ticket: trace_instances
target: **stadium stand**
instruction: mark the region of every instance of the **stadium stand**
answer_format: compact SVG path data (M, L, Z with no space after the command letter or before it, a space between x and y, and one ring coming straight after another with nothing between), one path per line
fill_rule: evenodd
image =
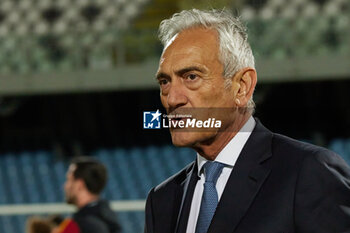
M110 61L105 61L112 58L108 56L108 50L119 37L118 31L128 28L132 19L139 14L140 9L148 0L118 1L103 0L95 1L77 1L63 0L58 2L43 0L33 1L27 0L17 1L5 0L0 3L0 38L2 41L0 48L0 55L8 59L1 59L0 70L1 73L22 73L42 72L49 71L53 69L66 70L71 70L78 67L95 66L94 62L98 62L98 66L106 67Z
M301 57L324 56L330 53L337 54L349 54L350 50L349 44L350 36L348 28L349 22L349 2L345 0L326 1L322 4L312 0L294 0L290 1L284 0L268 0L260 8L256 9L256 5L246 5L241 9L242 18L248 22L249 33L252 46L257 55L263 57L270 57L273 59L282 59L290 57Z

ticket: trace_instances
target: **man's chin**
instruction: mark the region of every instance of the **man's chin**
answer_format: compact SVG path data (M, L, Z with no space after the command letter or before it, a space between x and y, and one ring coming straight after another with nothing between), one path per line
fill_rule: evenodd
M180 130L172 129L171 132L171 136L173 145L179 147L188 147L193 143L191 139L192 138L190 134L193 134L190 132L185 132Z
M171 130L171 136L173 145L179 147L192 147L197 144L206 140L210 137L208 134L208 133L188 131L182 130Z

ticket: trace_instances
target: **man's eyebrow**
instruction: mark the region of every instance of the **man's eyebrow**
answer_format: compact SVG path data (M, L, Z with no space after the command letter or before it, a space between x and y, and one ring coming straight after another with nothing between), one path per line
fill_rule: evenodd
M188 67L187 67L180 69L175 72L177 74L175 75L181 76L186 73L192 71L198 71L202 73L207 73L207 69L204 67L194 66L190 66Z
M158 74L157 72L155 79L158 80L162 78L170 79L170 75L167 74L163 72L159 72Z
M183 68L182 68L176 71L175 74L179 76L181 76L186 73L190 71L198 71L202 73L207 73L208 71L206 67L196 66L191 66ZM170 75L167 74L163 72L159 72L158 74L157 72L155 79L158 80L161 78L171 79Z

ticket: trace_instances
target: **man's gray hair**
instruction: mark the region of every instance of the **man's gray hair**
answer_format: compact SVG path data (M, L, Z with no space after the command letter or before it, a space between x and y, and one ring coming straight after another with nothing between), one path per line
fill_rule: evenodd
M248 37L246 28L242 23L238 17L235 17L227 11L221 10L215 10L203 11L197 9L185 10L179 13L174 14L171 18L162 21L159 28L159 38L165 47L174 36L184 30L196 27L201 27L214 29L218 32L220 53L219 57L224 67L224 71L223 76L226 78L231 78L238 71L246 67L250 67L255 68L254 57L250 46L248 42ZM255 104L251 98L246 107L254 109Z

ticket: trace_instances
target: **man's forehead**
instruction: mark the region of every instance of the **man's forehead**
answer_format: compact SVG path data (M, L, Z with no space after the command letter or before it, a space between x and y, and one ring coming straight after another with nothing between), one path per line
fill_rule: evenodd
M204 52L202 47L195 45L189 45L189 46L170 48L162 54L159 64L161 65L164 63L166 63L170 58L173 62L176 61L176 63L186 63L186 59L187 60L194 58L200 59L199 58L204 55L201 54L204 53Z
M201 64L204 60L207 62L211 60L215 61L218 57L218 52L219 52L217 40L217 34L214 29L196 28L192 29L187 29L178 34L177 33L165 47L159 62L159 67L158 71L160 70L169 63L173 66L179 66L188 65L188 61L195 65L196 62Z
M174 35L164 47L160 62L162 62L165 55L168 55L169 51L180 51L185 54L187 49L204 49L207 47L218 48L218 35L215 29L211 29L199 27L195 27L197 28L192 28L184 30ZM185 49L181 51L181 48Z
M213 42L217 42L218 36L218 34L216 30L211 28L197 27L192 27L194 28L189 28L181 31L176 34L170 39L166 45L165 44L164 50L173 44L179 43L180 40L181 42L182 43L190 43L203 42L207 42L211 43Z
M164 47L163 52L173 43L178 36L178 33L174 35L167 43Z

